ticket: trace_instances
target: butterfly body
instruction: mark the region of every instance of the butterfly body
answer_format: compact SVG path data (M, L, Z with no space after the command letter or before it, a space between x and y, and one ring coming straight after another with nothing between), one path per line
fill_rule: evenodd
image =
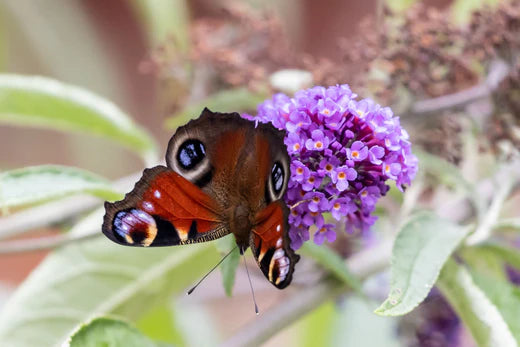
M210 241L230 233L234 235L241 254L250 246L259 265L266 277L278 288L284 288L290 283L295 264L299 258L290 247L287 219L288 209L282 198L286 190L289 176L289 158L283 142L283 133L270 125L259 124L243 119L236 113L229 114L213 113L205 108L200 117L179 128L169 142L166 157L167 166L158 166L144 171L143 176L132 191L121 201L105 204L106 212L102 230L107 237L120 244L134 246L168 246Z

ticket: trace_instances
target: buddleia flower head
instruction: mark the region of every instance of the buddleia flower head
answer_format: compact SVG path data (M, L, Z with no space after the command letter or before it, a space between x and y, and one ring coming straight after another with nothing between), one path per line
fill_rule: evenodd
M277 128L286 130L285 142L291 161L291 175L285 197L287 204L292 207L289 217L290 235L293 249L297 249L310 238L309 230L312 226L316 230L313 238L315 243L331 242L336 239L336 224L326 223L323 213L329 213L336 221L345 223L346 230L351 233L357 231L367 234L377 218L372 215L378 199L389 191L388 180L393 180L401 191L413 180L418 168L418 160L412 153L408 134L402 127L390 108L381 106L369 99L358 100L347 84L327 88L319 86L297 92L293 98L278 93L258 106L257 117L244 116L260 122L270 122Z

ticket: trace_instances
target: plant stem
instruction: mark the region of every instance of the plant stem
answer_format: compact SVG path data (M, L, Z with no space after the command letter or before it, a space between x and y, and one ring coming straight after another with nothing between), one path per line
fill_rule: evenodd
M459 109L475 101L488 97L497 89L500 84L508 75L511 69L509 65L503 60L497 59L492 62L487 77L483 83L455 93L434 98L420 101L414 103L409 114L407 115L403 115L403 117L409 117L421 115L429 115L433 113L440 115L442 115L444 110L454 110Z
M327 301L333 299L350 290L349 287L338 281L333 279L329 279L320 283L303 288L295 292L286 300L272 309L264 312L251 323L242 328L239 332L223 343L222 346L230 347L241 346L256 346L267 340L276 333ZM388 266L391 255L392 240L389 240L376 246L360 252L350 257L346 262L351 272L363 279L382 270Z

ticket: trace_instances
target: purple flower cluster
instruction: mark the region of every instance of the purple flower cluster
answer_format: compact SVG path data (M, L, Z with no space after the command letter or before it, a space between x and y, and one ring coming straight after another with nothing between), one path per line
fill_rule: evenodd
M325 239L330 243L336 239L335 224L325 223L324 213L329 213L338 221L344 221L347 232L368 231L377 218L371 215L378 199L388 191L387 179L394 180L401 191L404 185L409 185L416 174L418 161L412 153L408 134L400 125L398 117L394 117L390 108L380 106L369 99L357 100L347 84L325 88L317 87L297 92L293 99L281 93L259 105L257 117L244 116L264 123L270 122L276 127L287 131L285 140L291 160L291 177L285 198L291 209L289 219L292 248L297 249L310 237L309 228L315 225L314 243L321 244Z

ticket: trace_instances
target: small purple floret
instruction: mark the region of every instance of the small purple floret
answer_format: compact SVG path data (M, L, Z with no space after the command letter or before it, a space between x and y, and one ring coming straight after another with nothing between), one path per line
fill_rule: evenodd
M370 99L356 100L357 95L352 92L348 85L338 85L326 88L319 86L297 92L293 99L281 93L259 105L257 117L243 116L265 123L270 122L277 128L286 130L285 142L291 159L291 175L285 199L289 206L294 206L289 216L290 234L293 249L297 249L310 238L309 228L314 228L314 243L332 242L336 239L335 225L325 223L324 213L330 213L335 220L344 221L347 232L368 232L376 219L372 214L378 199L388 191L387 179L393 180L401 191L414 180L418 167L418 160L412 153L408 134L401 126L399 120L388 107L382 107Z

